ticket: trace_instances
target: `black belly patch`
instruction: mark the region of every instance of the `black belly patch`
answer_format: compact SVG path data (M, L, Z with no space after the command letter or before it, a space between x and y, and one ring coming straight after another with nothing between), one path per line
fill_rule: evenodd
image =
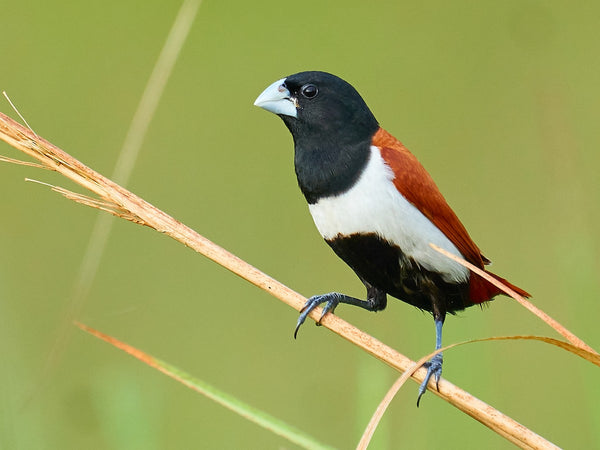
M435 302L438 309L442 309L446 312L450 313L461 310L473 304L469 299L469 288L468 283L450 283L443 280L439 273L423 269L411 258L405 255L399 247L391 244L374 233L363 234L359 233L347 236L339 235L332 239L326 241L338 256L346 262L361 279L392 296L426 311L433 312Z

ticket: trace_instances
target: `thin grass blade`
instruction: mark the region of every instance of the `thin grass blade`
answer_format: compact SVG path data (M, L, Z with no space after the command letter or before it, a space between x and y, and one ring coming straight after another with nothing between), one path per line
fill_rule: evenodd
M199 380L176 367L112 337L78 322L74 322L78 327L90 334L133 356L153 368L172 378L191 389L203 395L252 422L286 439L295 444L307 449L330 449L333 448L317 441L312 437L277 418L255 408L203 381Z

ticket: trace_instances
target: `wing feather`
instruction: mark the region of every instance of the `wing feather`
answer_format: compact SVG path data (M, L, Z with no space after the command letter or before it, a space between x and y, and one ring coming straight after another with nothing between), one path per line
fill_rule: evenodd
M383 158L392 170L395 176L393 182L398 191L439 229L456 247L466 260L479 268L484 269L484 265L491 262L482 255L480 250L469 235L466 229L448 204L430 175L411 152L399 141L384 129L380 128L373 137L372 143L379 148ZM473 303L482 303L503 292L496 287L482 278L475 276L470 276L470 298ZM502 278L491 274L520 294L527 297L531 296L527 292L511 284Z

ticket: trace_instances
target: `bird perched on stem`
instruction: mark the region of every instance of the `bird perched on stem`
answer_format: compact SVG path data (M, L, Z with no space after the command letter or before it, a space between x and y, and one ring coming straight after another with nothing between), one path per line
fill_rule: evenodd
M322 317L342 303L357 306L370 311L384 310L388 294L432 314L435 322L437 350L442 346L442 328L446 315L490 300L503 291L456 262L434 251L428 244L432 243L483 269L490 261L484 257L442 195L431 177L415 157L394 137L382 128L358 92L346 81L326 72L310 71L295 74L274 82L261 93L254 104L279 116L292 134L295 150L294 163L299 186L309 205L309 209L318 230L335 253L351 267L366 287L366 301L336 292L313 296L308 300L300 314L294 336L312 309L324 304ZM427 375L419 389L417 407L432 375L437 384L441 375L443 358L441 352L427 363ZM529 297L525 291L490 273L494 277L521 295Z

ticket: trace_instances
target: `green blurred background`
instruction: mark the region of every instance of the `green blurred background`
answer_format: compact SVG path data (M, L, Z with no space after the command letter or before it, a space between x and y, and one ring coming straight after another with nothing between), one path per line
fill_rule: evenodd
M300 70L321 69L343 76L361 92L383 126L403 141L425 165L484 253L495 262L493 270L533 293L534 302L598 349L599 249L596 225L600 219L598 106L600 102L599 4L555 1L432 1L258 2L205 0L160 104L128 188L305 296L335 290L363 297L362 284L319 238L295 181L291 137L279 119L251 105L269 83ZM67 348L44 369L64 322L74 284L97 213L23 179L29 177L83 191L53 173L4 164L1 169L0 276L0 447L8 449L92 448L96 449L291 448L291 444L238 417L109 346L77 330L72 333ZM297 312L180 244L149 229L118 220L79 320L172 363L338 448L353 448L381 397L398 374L325 329L306 324L297 341L291 339ZM133 113L180 3L154 0L88 2L2 1L0 88L8 91L36 132L102 173L111 174ZM562 447L600 449L598 367L539 342L481 343L447 352L444 376ZM429 393L416 410L416 385L410 382L393 402L371 448L508 448L506 441ZM340 306L340 316L415 359L432 350L434 334L432 318L401 302L392 300L384 313L375 314ZM499 298L483 311L475 307L447 320L444 343L495 335L554 333L508 298ZM0 154L20 158L18 152L1 143ZM4 99L0 110L15 116Z

